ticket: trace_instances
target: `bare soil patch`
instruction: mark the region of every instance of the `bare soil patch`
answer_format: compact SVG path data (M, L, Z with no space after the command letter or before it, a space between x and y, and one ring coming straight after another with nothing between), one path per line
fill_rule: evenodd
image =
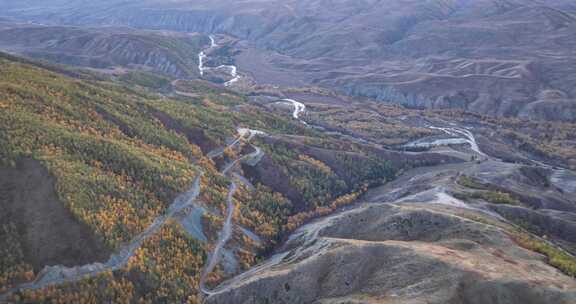
M92 232L89 227L77 220L64 204L60 202L55 191L55 180L39 161L31 159L24 159L17 162L15 168L0 168L0 223L13 222L16 226L20 241L24 251L25 260L34 266L35 272L40 270L46 265L64 265L69 266L80 265L100 261L104 261L110 256L110 251Z

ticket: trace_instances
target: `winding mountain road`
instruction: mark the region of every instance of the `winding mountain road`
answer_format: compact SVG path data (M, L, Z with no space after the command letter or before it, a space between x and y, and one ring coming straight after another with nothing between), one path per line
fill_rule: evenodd
M144 241L159 231L168 220L176 217L179 212L186 210L193 210L200 207L194 204L200 193L200 180L204 172L200 172L189 190L177 197L168 209L167 213L156 218L150 226L117 252L111 256L106 263L96 263L72 267L60 266L47 266L38 275L35 281L22 284L0 295L0 301L6 300L8 296L17 291L41 289L47 286L76 281L97 275L104 272L117 270L127 265L128 261L133 257L137 249L141 247ZM232 234L232 218L235 208L232 198L238 186L233 179L230 187L227 201L228 207L226 223L223 228L214 253L204 273L209 274L218 263L220 259L220 252ZM222 155L226 148L232 148L243 139L250 140L255 136L265 134L264 132L239 127L237 131L239 135L228 147L216 149L208 154L211 159ZM199 63L198 68L202 77L208 68L204 66L204 62L207 57L206 52L211 49L217 47L214 37L210 36L210 48L199 53ZM255 146L255 152L236 160L227 166L222 173L227 174L239 161L259 158L263 152ZM238 80L237 68L233 66L220 66L219 68L228 68L231 74L234 78L230 81L234 82ZM187 95L183 91L176 94ZM207 291L204 287L203 291Z
M225 222L221 231L219 234L219 237L214 250L210 256L208 263L205 267L202 274L200 282L200 289L204 294L209 295L211 294L211 291L207 288L205 283L208 275L213 271L216 266L220 262L222 254L222 250L232 235L232 230L233 226L232 221L233 216L236 207L233 201L233 196L237 189L237 185L236 182L232 182L230 185L227 196L227 213Z
M96 263L85 265L72 267L60 266L47 266L39 273L35 281L23 284L8 291L0 296L0 301L5 300L7 296L15 292L23 290L34 290L53 285L76 281L97 275L104 272L116 270L126 266L131 257L133 257L137 249L141 247L144 241L159 231L166 223L170 219L174 218L176 214L185 209L194 206L196 200L200 193L201 186L200 182L203 172L200 172L196 178L191 188L186 192L177 197L167 210L167 213L156 218L150 226L134 238L131 242L124 246L116 253L112 255L106 263Z
M215 248L211 254L207 263L202 272L200 283L200 288L201 292L208 296L214 293L206 285L206 278L213 272L215 268L220 262L222 258L222 251L232 235L234 225L233 222L233 215L236 209L236 206L233 201L233 197L238 188L238 185L236 181L236 176L243 177L238 181L241 182L245 178L237 173L230 175L232 180L228 190L227 199L227 204L226 219L218 238ZM255 151L249 154L239 158L225 165L221 173L227 176L230 171L239 163L244 161L249 162L254 159L257 162L252 165L255 165L261 158L263 154L262 150L260 148L253 146ZM244 128L238 128L239 137L228 147L231 147L243 139L247 141L251 140L254 136L267 134L261 131Z
M200 207L195 204L201 189L201 178L204 172L200 172L189 190L178 196L170 206L165 214L157 217L149 227L134 238L131 242L124 246L116 253L112 255L106 263L96 263L73 267L59 266L49 266L41 271L34 282L25 283L9 290L0 296L0 301L5 300L12 293L23 290L34 290L53 285L76 281L97 275L107 271L113 271L125 267L130 259L146 240L159 231L166 223L170 219L176 218L178 214L185 210L193 210ZM221 260L222 250L232 235L233 224L232 219L236 207L233 201L233 196L239 186L233 177L227 196L227 214L225 224L222 230L219 234L219 238L214 251L211 255L209 262L203 271L201 282L201 291L207 294L211 293L205 286L206 276L212 272L215 267ZM254 147L255 151L236 160L225 166L222 172L225 176L238 163L244 161L259 160L263 154L261 149ZM227 148L233 147L243 139L249 140L258 135L267 134L261 131L242 128L238 128L238 137Z

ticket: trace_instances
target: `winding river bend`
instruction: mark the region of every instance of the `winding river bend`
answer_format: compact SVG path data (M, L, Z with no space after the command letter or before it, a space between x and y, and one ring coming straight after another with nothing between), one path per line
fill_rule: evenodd
M473 133L467 129L454 127L444 127L428 126L428 129L441 131L452 137L450 138L445 138L430 140L418 140L404 145L404 147L411 148L431 148L440 146L459 145L469 145L471 150L478 156L482 157L485 160L491 158L483 152L480 148Z
M465 141L465 142L469 144L472 150L481 156L486 157L487 159L488 156L480 150L474 135L473 134L473 133L466 129L460 128L453 128L455 127L449 128L435 127L431 126L430 129L439 130L444 132L452 136L461 136Z
M306 106L302 103L292 99L282 99L282 102L284 102L293 106L294 108L292 115L293 118L300 121L305 124L307 123L300 119L300 115L304 113L306 110Z
M238 73L238 68L233 65L222 65L215 67L206 67L205 63L207 58L208 58L207 53L208 52L218 47L218 46L213 35L209 35L210 42L210 46L206 50L202 50L198 55L198 69L201 77L203 77L207 71L212 70L223 70L233 78L224 83L224 86L228 87L232 85L240 80L240 76Z

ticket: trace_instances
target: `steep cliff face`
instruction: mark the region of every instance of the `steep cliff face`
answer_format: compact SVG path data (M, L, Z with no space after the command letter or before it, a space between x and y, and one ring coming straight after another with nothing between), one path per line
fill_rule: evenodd
M390 55L384 62L376 64L372 73L351 73L337 79L322 79L325 86L339 87L349 94L366 96L419 108L458 108L484 114L500 116L519 116L538 119L573 121L576 114L572 105L576 104L574 87L576 70L570 50L576 43L575 29L576 25L574 17L549 7L520 7L489 17L428 22L413 28L409 37L386 47ZM545 93L551 91L558 92L552 95ZM561 107L562 113L554 114Z

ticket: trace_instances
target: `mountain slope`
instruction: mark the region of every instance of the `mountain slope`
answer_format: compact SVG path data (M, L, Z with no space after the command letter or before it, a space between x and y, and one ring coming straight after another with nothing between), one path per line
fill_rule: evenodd
M208 26L211 31L236 31L238 37L192 35L195 46L185 51L192 58L203 58L208 79L236 77L237 67L218 64L238 64L242 81L231 86L190 79L173 80L155 73L131 72L117 77L0 54L0 249L0 302L66 302L193 303L280 302L311 303L423 303L570 303L575 300L576 252L576 172L576 124L483 116L458 110L416 110L368 99L355 99L319 88L285 88L251 85L252 70L267 69L242 57L247 54L266 62L271 57L253 55L255 50L274 55L268 62L304 77L323 77L323 65L309 66L310 62L328 59L331 70L329 80L346 79L358 66L378 67L355 59L351 68L345 52L365 50L359 35L353 35L363 21L348 13L353 12L371 22L379 22L372 11L402 15L419 12L418 20L398 21L398 26L411 28L407 33L394 31L377 43L400 45L425 25L438 25L434 32L445 30L443 23L485 28L510 21L490 19L510 14L512 28L519 13L542 12L523 1L390 1L393 11L383 12L378 1L289 1L280 9L271 6L277 2L175 1L98 1L28 1L6 7L15 15L46 19L50 22L108 24L139 22L141 27L183 29ZM473 86L477 90L504 91L507 96L526 94L518 86L535 66L522 60L477 58L460 60L434 57L418 66L432 76L421 78L434 84L447 74L452 81L496 77L503 83ZM59 29L65 33L57 51L75 53L85 34L106 45L133 52L125 43L145 32L129 30L131 39L115 35L117 27L102 35L85 28L28 25L22 35L41 29L40 46ZM418 42L405 51L361 54L362 60L392 60L395 70L401 70L417 57L427 55ZM448 57L476 51L481 45L448 32L449 39L431 49ZM405 94L399 86L378 91L376 97L422 107L426 97ZM538 98L560 100L556 105L570 104L570 93L546 87ZM304 34L330 39L302 41L291 32L297 25ZM450 45L450 52L439 49L458 40L475 45L469 50ZM540 116L551 109L546 103L528 110ZM562 14L552 30L563 29L570 18ZM414 81L394 77L388 70L385 75L409 87ZM462 94L445 102L459 109ZM488 18L490 24L469 24L478 18ZM496 109L483 99L483 113ZM378 69L357 75L379 77ZM527 26L529 36L541 29ZM556 0L545 11L554 5L570 9ZM134 13L123 16L118 7ZM318 14L319 7L331 9Z
M442 208L436 208L430 205L406 204L400 206L380 205L368 206L330 218L309 228L303 228L301 234L288 246L292 248L278 264L266 266L224 288L208 299L208 303L389 303L571 303L576 299L575 280L558 274L556 270L541 264L541 257L516 246L505 229L473 220L484 216L480 213ZM532 276L538 277L538 284L531 283ZM357 221L366 222L365 226L358 226ZM313 238L312 233L319 234Z
M305 127L288 115L284 117L247 102L244 96L201 82L195 82L196 97L168 97L103 77L76 79L61 74L66 68L40 64L1 54L0 97L0 161L1 209L12 215L2 221L3 249L0 272L3 299L35 301L58 299L93 298L103 301L115 301L122 298L177 301L195 301L199 295L202 269L216 243L230 204L238 206L238 212L234 212L230 243L224 247L229 264L219 265L207 279L207 284L212 285L253 265L256 257L269 251L285 236L305 221L350 203L370 186L386 183L401 168L460 160L432 153L413 156L350 143ZM40 194L49 195L49 212L42 212L34 203ZM41 194L26 191L27 184L18 182L16 171L29 179ZM244 126L266 131L257 138L245 138ZM37 251L38 242L39 238L54 240L48 250ZM268 178L260 173L266 171L280 174L279 178ZM51 226L39 233L38 223ZM82 251L95 248L89 255ZM30 199L20 193L30 193Z
M47 60L53 62L114 71L119 72L130 69L141 69L153 71L174 77L187 78L198 76L198 58L192 54L198 54L201 44L209 42L200 36L163 32L141 31L123 28L113 28L109 27L105 29L25 24L7 21L0 24L0 48L7 51L34 58Z
M229 34L248 42L238 46L244 53L236 58L240 68L264 83L286 84L303 83L324 86L357 96L364 96L417 108L456 108L496 116L516 116L544 120L574 121L576 117L573 49L576 44L576 9L571 1L559 0L542 2L525 0L509 1L494 0L418 1L324 1L243 1L230 4L225 1L187 1L169 2L151 1L107 1L91 5L78 1L47 8L34 1L7 10L5 14L28 20L51 23L126 25L140 28Z

